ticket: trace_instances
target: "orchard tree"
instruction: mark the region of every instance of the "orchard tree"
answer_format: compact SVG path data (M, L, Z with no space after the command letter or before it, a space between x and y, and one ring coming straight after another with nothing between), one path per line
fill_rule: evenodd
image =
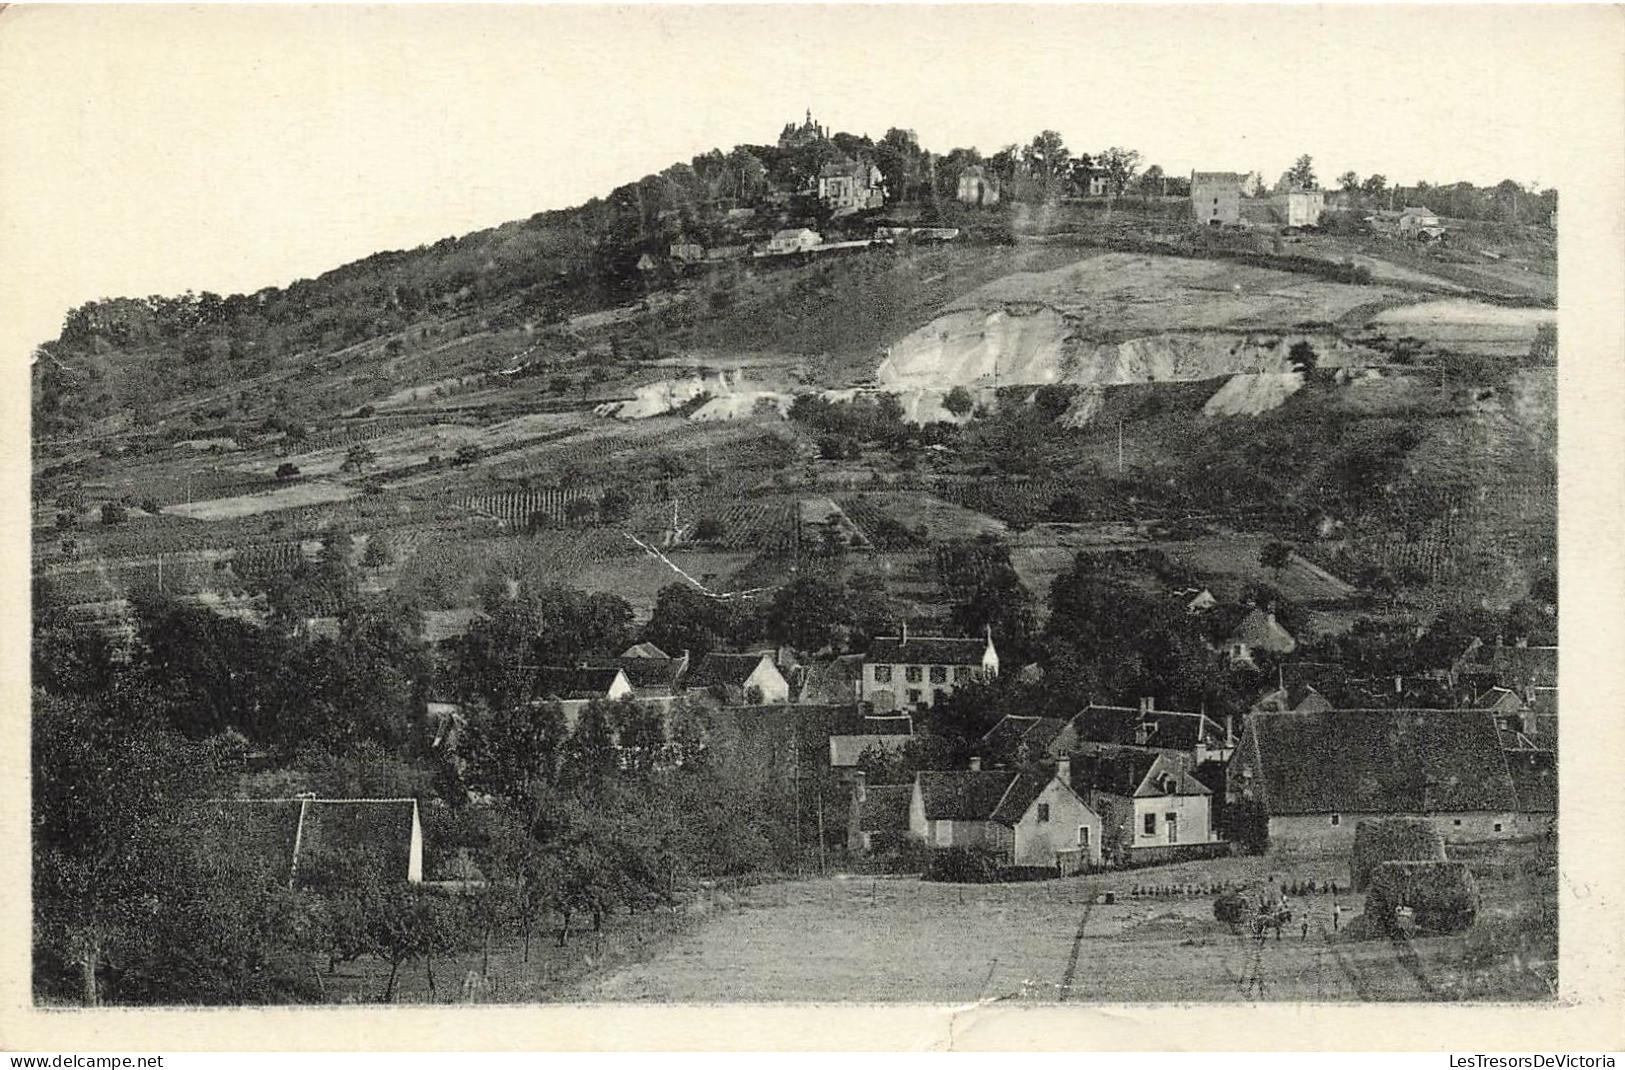
M1317 180L1313 167L1313 161L1311 155L1305 154L1300 156L1286 174L1287 179L1291 188L1306 189L1313 189L1317 187Z

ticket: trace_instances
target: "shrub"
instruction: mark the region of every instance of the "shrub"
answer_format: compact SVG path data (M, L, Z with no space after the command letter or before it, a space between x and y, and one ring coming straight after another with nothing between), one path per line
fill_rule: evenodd
M987 852L961 847L950 847L933 852L922 879L933 881L959 883L988 883L998 880L998 865L996 857Z
M1413 861L1420 862L1445 861L1446 855L1443 840L1432 821L1415 818L1393 818L1361 821L1357 824L1350 866L1351 883L1356 892L1365 891L1375 868L1382 863L1394 861Z
M1375 932L1394 932L1400 908L1411 908L1417 928L1433 932L1461 932L1472 926L1479 908L1479 890L1465 863L1441 861L1391 861L1378 864L1371 873L1364 912Z
M283 462L277 468L275 472L275 478L280 481L288 481L300 475L300 471L299 467L291 462Z
M124 505L114 502L108 502L101 505L101 522L105 525L114 525L124 523L127 518L127 510Z

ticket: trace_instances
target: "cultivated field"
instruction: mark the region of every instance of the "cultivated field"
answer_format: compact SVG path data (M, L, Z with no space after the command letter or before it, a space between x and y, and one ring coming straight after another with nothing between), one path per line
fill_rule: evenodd
M1236 858L1108 875L1006 885L939 885L908 878L838 877L745 889L732 896L714 893L714 918L650 959L584 985L577 998L616 1001L743 1001L968 1002L986 998L1109 1002L1222 1001L1389 1001L1552 998L1556 944L1543 950L1496 944L1503 928L1529 925L1526 914L1555 899L1555 887L1515 874L1480 876L1486 899L1479 927L1469 934L1408 940L1350 939L1344 930L1364 898L1343 893L1343 922L1334 933L1330 894L1295 898L1296 918L1310 921L1307 938L1298 919L1281 939L1257 941L1213 920L1211 895L1171 894L1173 885L1230 881L1258 891L1286 882L1347 880L1346 863L1338 857L1287 863L1261 858ZM1100 901L1111 890L1117 902Z

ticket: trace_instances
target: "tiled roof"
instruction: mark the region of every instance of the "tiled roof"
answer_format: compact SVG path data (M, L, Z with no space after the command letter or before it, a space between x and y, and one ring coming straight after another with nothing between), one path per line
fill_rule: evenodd
M1071 786L1080 793L1095 792L1124 797L1133 797L1159 756L1149 750L1116 750L1081 756L1071 761Z
M645 641L633 645L619 656L623 659L641 658L650 659L671 660L665 652L653 643Z
M1230 637L1231 641L1244 643L1253 648L1287 654L1296 648L1296 641L1287 630L1274 619L1273 615L1254 608L1242 620Z
M619 670L615 668L575 667L542 667L534 670L535 694L542 697L565 700L590 698L606 696L616 680Z
M1239 188L1245 180L1245 176L1235 172L1205 172L1197 171L1192 174L1191 181L1193 185L1200 184L1234 184Z
M1255 737L1265 804L1272 815L1345 812L1382 813L1422 813L1444 811L1513 811L1517 801L1493 715L1486 711L1405 709L1401 710L1350 710L1314 713L1260 712L1250 716L1247 731Z
M597 669L618 669L625 673L629 683L637 690L669 690L674 688L685 666L682 659L659 658L651 656L630 656L617 658L599 658L589 659L586 667Z
M772 665L772 657L761 653L752 654L710 653L690 672L687 683L691 688L702 688L720 685L724 686L743 687L750 676L764 660Z
M1028 744L1047 749L1066 728L1067 722L1061 719L1011 715L1005 717L981 738L983 756L989 760L1008 761L1021 757L1022 748Z
M1011 771L985 771L946 771L922 772L917 775L927 820L982 821L991 820L996 809L1019 774Z
M864 800L858 805L858 832L907 832L909 825L909 818L913 789L913 784L894 785L870 785L866 787Z
M1225 740L1223 728L1203 714L1178 711L1142 711L1136 708L1091 705L1073 718L1070 724L1079 743L1111 744L1122 746L1138 746L1194 752L1199 742L1211 747L1221 747Z
M872 642L865 659L865 663L894 664L930 664L980 666L989 642L984 638L912 637L905 639L898 637L878 637Z
M1527 813L1555 813L1557 808L1557 778L1556 755L1549 751L1535 750L1506 754L1506 760L1516 794L1519 811Z
M1053 778L1030 773L1022 773L1017 775L991 816L991 820L1008 825L1016 824L1049 784Z

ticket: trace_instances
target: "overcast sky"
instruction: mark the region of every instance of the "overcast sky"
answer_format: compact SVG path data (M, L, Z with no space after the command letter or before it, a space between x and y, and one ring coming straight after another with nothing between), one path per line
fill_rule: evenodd
M13 360L56 333L66 309L96 297L210 289L225 294L287 283L382 249L406 248L580 201L714 147L771 140L809 107L828 127L879 137L892 125L910 127L932 151L972 144L986 153L1054 127L1076 152L1123 144L1175 174L1192 168L1258 170L1272 180L1301 153L1312 154L1323 183L1349 168L1403 182L1512 179L1558 187L1596 148L1564 126L1596 105L1596 88L1574 72L1619 70L1613 43L1619 9L1234 7L462 8L12 8L0 16L0 258L7 274L0 354Z

